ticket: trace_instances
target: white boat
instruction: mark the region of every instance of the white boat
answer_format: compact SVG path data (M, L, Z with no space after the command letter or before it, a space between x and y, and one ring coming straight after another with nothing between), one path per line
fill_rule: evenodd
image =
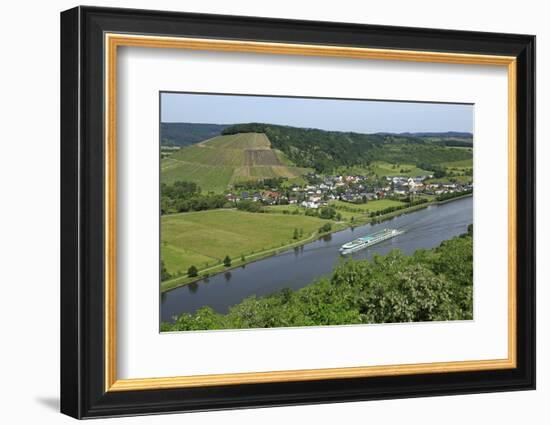
M349 254L361 250L385 240L390 239L404 233L404 231L395 229L386 228L382 230L366 236L360 237L354 240L342 245L339 250L342 255Z

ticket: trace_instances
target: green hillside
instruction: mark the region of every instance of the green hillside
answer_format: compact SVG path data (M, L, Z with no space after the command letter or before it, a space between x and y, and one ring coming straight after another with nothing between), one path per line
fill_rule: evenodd
M187 123L161 123L160 128L160 138L162 146L188 146L216 136L220 135L224 129L229 125L217 124Z
M281 152L297 166L310 167L321 173L332 173L337 167L366 166L375 163L403 164L423 170L435 170L446 166L442 164L455 163L472 160L472 136L467 133L412 133L393 134L387 133L367 134L304 128L258 123L232 125L223 130L223 135L235 135L252 132L265 134L271 142L271 147Z
M168 184L178 181L189 181L198 184L203 192L222 192L234 183L276 177L296 178L312 170L307 168L294 166L283 152L271 149L271 143L264 133L240 133L239 134L219 136L204 141L194 145L183 148L161 162L161 181Z

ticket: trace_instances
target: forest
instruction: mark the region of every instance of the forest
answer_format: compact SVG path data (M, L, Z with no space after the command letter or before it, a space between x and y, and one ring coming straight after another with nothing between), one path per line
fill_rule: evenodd
M211 193L205 194L201 194L201 189L195 182L177 181L172 184L161 183L161 197L160 204L161 215L172 213L207 210L233 206L227 204L225 197L221 194L215 194Z
M428 167L447 162L466 160L472 158L472 153L465 149L455 148L445 145L462 146L471 146L471 140L466 137L462 139L439 137L422 137L413 135L393 134L364 134L349 132L329 131L259 123L236 124L224 129L221 134L227 135L241 133L264 133L271 142L272 148L280 150L295 164L300 167L310 167L321 173L330 173L335 167L342 166L368 165L374 161L384 161L392 163L411 163L428 170L434 169Z
M161 131L161 146L188 146L219 135L228 125L210 124L169 122L171 123L161 123L160 133Z

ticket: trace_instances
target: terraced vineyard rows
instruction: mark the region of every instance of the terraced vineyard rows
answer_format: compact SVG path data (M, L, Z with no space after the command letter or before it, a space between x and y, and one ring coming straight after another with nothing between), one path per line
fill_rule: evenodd
M245 153L245 164L248 166L262 166L277 165L281 165L280 161L274 151L269 149L248 149L244 151Z
M305 168L295 167L282 152L272 151L270 141L264 134L254 133L243 133L233 135L219 136L180 150L161 162L161 178L164 183L172 183L178 180L191 181L197 183L204 192L222 192L227 189L229 185L239 182L277 177L296 178L312 170Z

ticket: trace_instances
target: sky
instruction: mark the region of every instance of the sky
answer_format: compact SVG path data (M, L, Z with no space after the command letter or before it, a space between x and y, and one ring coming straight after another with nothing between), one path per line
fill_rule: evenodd
M231 124L255 122L339 131L351 131L363 133L390 132L396 133L407 132L441 132L450 131L473 132L473 105L411 102L301 98L257 96L174 93L161 93L161 122L177 122L223 124Z

